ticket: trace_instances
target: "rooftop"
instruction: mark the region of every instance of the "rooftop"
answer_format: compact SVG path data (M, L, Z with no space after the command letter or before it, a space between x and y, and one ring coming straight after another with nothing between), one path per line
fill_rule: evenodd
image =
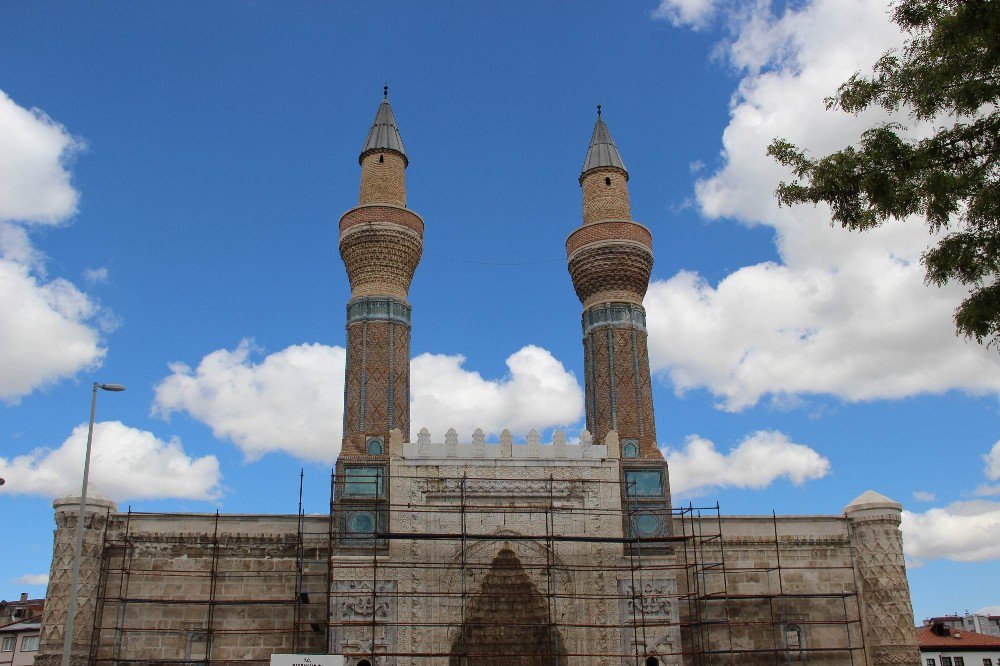
M387 97L388 93L386 89L386 96L379 105L376 115L361 152L362 156L372 151L387 150L399 153L403 157L404 163L408 161L399 130Z
M628 173L607 127L603 120L599 115L593 131L592 137L581 172L581 176L591 170L598 168L617 168Z
M921 649L952 650L980 650L985 649L1000 650L1000 638L961 629L952 629L948 627L938 625L937 629L933 626L922 626L916 628L917 641Z

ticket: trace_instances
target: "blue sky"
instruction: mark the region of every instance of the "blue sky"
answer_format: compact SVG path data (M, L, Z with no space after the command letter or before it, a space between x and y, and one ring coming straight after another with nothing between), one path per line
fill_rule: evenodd
M629 170L633 218L652 228L656 263L647 304L658 436L670 460L677 499L721 504L724 513L835 513L869 487L901 501L916 616L1000 604L988 580L1000 578L1000 503L994 501L1000 476L1000 356L953 336L950 314L962 290L924 287L918 257L931 240L917 220L861 236L831 228L823 208L777 209L771 192L785 174L762 153L769 139L780 134L820 152L840 147L881 116L844 117L823 110L822 97L901 38L878 5L864 0L810 0L787 7L667 0L635 3L351 4L312 3L106 4L5 3L0 8L0 281L0 466L2 523L21 545L0 553L0 599L44 592L22 577L47 572L51 545L51 498L78 483L78 459L93 381L121 382L128 392L99 395L94 484L137 510L294 512L299 468L305 466L306 511L325 510L330 460L338 447L347 279L337 251L337 219L357 201L359 151L386 82L409 155L408 204L426 220L424 256L413 283L414 430L425 424L439 437L453 425L467 438L477 424L489 430L565 427L572 437L582 428L580 310L566 271L563 241L580 222L579 171L599 103ZM448 401L457 388L480 401L475 411Z

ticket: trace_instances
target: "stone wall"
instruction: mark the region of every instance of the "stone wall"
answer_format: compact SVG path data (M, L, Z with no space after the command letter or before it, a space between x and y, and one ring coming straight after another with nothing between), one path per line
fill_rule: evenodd
M88 651L97 664L135 660L156 663L209 660L267 664L273 652L322 652L325 648L327 597L328 518L307 517L305 530L311 533L303 546L305 563L300 589L308 593L309 603L298 604L298 629L296 633L297 525L297 516L220 516L216 535L214 515L112 514L106 539L95 540L97 550L104 546L103 567L94 566L94 580L100 577L103 593L88 621L78 622L81 639L74 649L74 663L87 663ZM39 652L44 663L58 663L59 656ZM56 608L61 602L58 592L49 596Z
M386 549L328 547L329 517L307 516L300 559L297 515L130 514L89 512L85 572L73 661L164 663L187 661L266 663L273 652L344 652L356 663L374 651L383 665L450 665L454 650L470 655L503 650L506 635L536 647L523 650L521 664L552 663L558 653L560 665L636 666L652 655L662 664L811 662L815 664L910 664L912 637L903 630L910 614L894 507L853 504L843 516L740 516L695 518L675 510L672 541L635 548L625 544L616 446L567 445L472 444L392 444L389 532ZM64 583L75 513L68 502L57 506L56 548L39 660L45 665L58 663L67 589ZM524 606L515 605L499 581L529 592ZM295 604L296 589L307 592L307 603Z

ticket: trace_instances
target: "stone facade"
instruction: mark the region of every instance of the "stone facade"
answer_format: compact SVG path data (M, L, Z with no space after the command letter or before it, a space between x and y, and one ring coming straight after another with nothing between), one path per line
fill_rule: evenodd
M674 508L663 540L629 546L629 498L619 479L636 464L618 459L615 432L600 446L586 437L574 445L559 436L544 444L531 432L522 444L508 434L499 442L459 441L452 431L437 443L425 430L414 444L393 435L386 455L366 458L390 468L383 494L392 504L380 529L388 537L345 543L337 536L339 515L298 517L293 515L132 514L92 512L88 536L74 663L266 662L272 652L329 652L351 655L353 665L379 654L377 664L451 665L458 654L477 660L506 653L502 664L561 664L637 666L654 657L659 664L809 662L823 664L916 664L912 633L900 632L910 618L896 507L849 506L846 516L700 516ZM57 663L62 645L58 631L64 609L69 559L55 554L45 630L39 663ZM72 542L71 501L57 502L57 549Z

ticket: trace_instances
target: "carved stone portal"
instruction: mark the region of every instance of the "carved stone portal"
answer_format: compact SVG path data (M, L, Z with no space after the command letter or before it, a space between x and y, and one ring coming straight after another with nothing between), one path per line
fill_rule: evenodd
M449 666L460 666L467 663L500 664L507 666L547 666L567 663L559 631L551 624L549 604L528 577L515 553L504 547L495 557L479 591L469 603L461 629L452 646Z

